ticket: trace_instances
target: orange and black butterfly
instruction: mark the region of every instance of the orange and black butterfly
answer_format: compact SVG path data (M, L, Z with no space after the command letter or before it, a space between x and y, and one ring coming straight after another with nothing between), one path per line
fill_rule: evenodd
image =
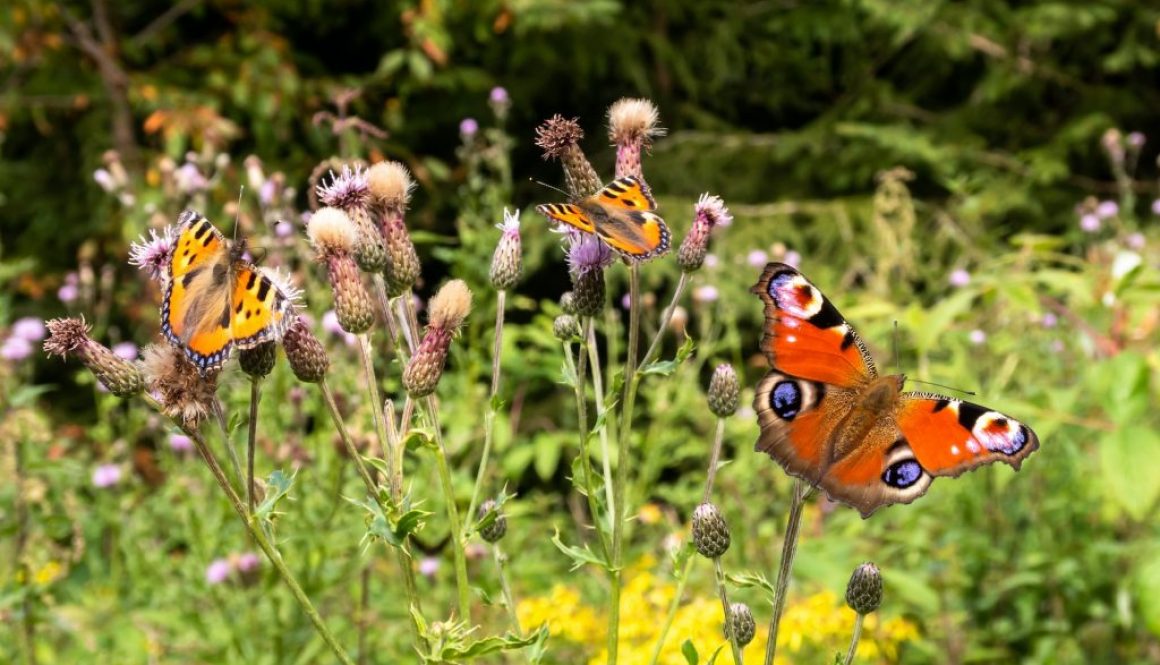
M621 255L634 260L647 260L667 253L670 248L671 237L669 229L663 219L655 213L657 205L647 185L639 178L629 176L616 179L595 194L572 203L538 205L537 211L553 220L598 237Z
M241 258L245 250L244 242L231 243L200 213L188 209L180 215L178 233L167 274L166 290L162 307L162 332L168 340L183 350L202 373L222 365L235 347L241 349L252 348L264 342L279 339L292 319L293 302L267 275Z
M903 392L904 375L880 376L861 339L826 296L795 268L781 263L769 263L752 291L764 301L765 325L761 347L773 369L757 384L754 404L761 430L756 449L776 459L786 472L824 490L833 499L857 508L865 518L884 505L912 502L927 491L934 477L955 476L985 464L1002 461L1018 469L1024 459L1039 447L1039 437L1025 424L990 408L927 392Z

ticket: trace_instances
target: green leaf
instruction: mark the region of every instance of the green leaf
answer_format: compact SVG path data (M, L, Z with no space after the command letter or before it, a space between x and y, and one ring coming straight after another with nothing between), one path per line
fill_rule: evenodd
M716 662L724 647L724 645L719 645L712 655L706 663L706 665L714 665Z
M572 565L571 570L576 570L584 566L589 564L598 566L606 570L612 570L610 564L604 559L590 550L590 548L586 545L582 548L564 544L561 539L559 531L557 528L552 538L552 542L558 549L572 560Z
M1153 635L1160 637L1160 543L1151 547L1150 556L1143 556L1139 561L1133 577L1133 586L1141 617L1143 623Z
M423 447L434 449L437 447L436 441L429 431L421 428L417 428L409 431L402 441L404 448L408 451L413 451Z
M280 470L275 470L268 478L266 482L266 494L265 498L255 511L258 518L264 521L271 521L275 514L276 507L280 501L288 495L294 482L295 474L286 475Z
M641 369L641 375L657 375L666 376L670 375L683 363L691 356L695 348L695 344L692 338L686 335L685 340L672 360L655 361Z
M561 378L559 383L575 389L577 384L578 378L573 365L566 360L563 360L561 367Z
M699 661L699 656L697 651L691 640L686 639L682 644L681 648L681 652L685 659L688 665L698 665Z
M744 573L740 574L726 574L728 582L736 588L759 588L764 590L773 597L775 591L774 586L761 573Z
M1144 425L1127 425L1103 436L1098 447L1104 479L1103 485L1117 504L1135 520L1142 520L1160 496L1160 466L1149 462L1160 448L1160 433Z
M540 641L547 632L547 625L542 625L537 631L523 638L510 633L500 636L491 636L462 645L449 645L445 647L440 655L442 661L450 660L469 659L503 651L509 651L521 649L532 645Z

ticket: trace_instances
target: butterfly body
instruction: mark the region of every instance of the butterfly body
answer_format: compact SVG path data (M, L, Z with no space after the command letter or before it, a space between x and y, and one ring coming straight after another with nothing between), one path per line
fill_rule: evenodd
M185 211L179 218L179 228L167 274L166 288L162 308L162 332L170 342L181 348L203 373L222 365L235 348L252 348L264 342L279 339L290 321L293 303L268 277L242 258L245 252L245 241L231 243L204 217L194 211Z
M856 507L865 518L883 505L911 502L926 492L935 476L955 476L986 463L1004 461L1018 469L1023 459L1038 448L1038 438L1029 427L994 410L948 397L924 392L904 392L904 375L880 376L862 341L829 300L797 270L785 264L770 263L753 289L765 303L766 324L762 347L773 369L758 383L755 400L761 432L756 448L777 460L787 472L825 490L830 497Z
M644 260L665 254L670 248L671 234L664 220L654 212L657 206L649 188L641 179L629 176L615 180L593 195L570 203L537 205L537 211L555 221L597 236L621 255L636 260Z

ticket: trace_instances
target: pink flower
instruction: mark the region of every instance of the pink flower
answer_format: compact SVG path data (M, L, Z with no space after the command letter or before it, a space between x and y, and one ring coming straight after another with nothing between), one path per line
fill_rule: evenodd
M1041 321L1041 325L1045 328L1054 328L1058 323L1058 318L1053 312L1047 312L1043 314Z
M16 362L21 361L29 357L34 351L33 343L22 337L16 336L11 336L6 339L0 347L0 358L10 361Z
M165 227L159 234L156 230L150 229L148 238L141 236L138 241L131 244L129 263L144 271L154 280L160 280L167 277L174 246L174 236L173 231L170 227Z
M1151 207L1151 212L1155 215L1160 215L1160 198L1153 200Z
M693 298L695 302L708 303L715 302L719 297L719 292L717 288L711 285L704 285L696 288L693 293Z
M138 358L139 352L137 345L132 342L123 342L115 345L111 349L114 354L115 355L125 360L130 361L136 360Z
M1137 149L1142 147L1146 142L1146 137L1142 132L1135 131L1128 134L1127 141L1129 145Z
M1125 240L1127 246L1132 249L1139 250L1143 249L1146 244L1146 238L1142 233L1138 232L1130 233Z
M193 443L189 436L182 434L177 434L176 433L168 435L168 443L171 450L177 453L187 453L193 450Z
M324 331L336 335L343 334L345 331L340 324L335 310L328 310L323 315L321 321L321 326Z
M113 192L117 187L113 177L109 171L103 168L101 168L94 171L93 176L94 181L106 192Z
M261 564L261 559L257 553L253 552L246 552L241 554L237 557L236 566L239 572L243 573L247 573L258 569Z
M602 270L611 264L614 259L611 251L604 243L594 236L583 234L568 248L566 257L570 272L576 275L584 274L594 270Z
M710 269L716 268L719 264L719 258L714 254L710 253L705 256L704 261L704 267Z
M60 287L57 293L59 300L63 303L68 304L74 302L77 298L79 294L78 285L66 283Z
M289 221L283 220L278 220L274 226L274 232L277 237L284 238L291 237L295 232L295 228Z
M120 467L114 464L103 464L96 467L93 472L91 477L92 483L95 487L105 489L116 485L122 480L122 473Z
M759 268L764 266L768 261L768 253L759 249L755 249L748 253L746 261L750 266Z
M1100 217L1094 214L1088 213L1081 216L1079 224L1081 229L1082 230L1087 233L1094 233L1100 230L1102 223Z
M196 164L188 161L174 172L174 178L180 192L187 194L191 194L208 189L209 183Z
M225 582L229 577L232 571L229 561L223 558L219 558L212 561L205 571L205 579L208 585L216 585Z
M492 88L489 94L489 101L493 104L507 104L510 100L508 93L505 88L498 86Z
M956 287L962 287L966 286L970 283L971 279L970 273L964 269L959 269L953 270L948 279L951 286Z
M423 557L419 563L419 573L426 577L434 577L438 571L440 566L440 562L438 558L434 557Z
M22 317L12 324L11 332L13 336L21 338L30 342L36 342L42 340L46 335L46 328L44 323L41 319L34 317Z
M970 342L974 345L978 346L986 342L987 336L985 332L979 329L975 329L970 332L968 337Z
M1110 200L1101 201L1097 206L1096 215L1101 219L1106 219L1114 217L1118 214L1119 210L1118 204L1114 201Z
M790 250L786 252L783 258L783 262L792 267L796 268L800 267L801 259L801 255L796 251Z
M472 118L465 118L460 122L459 129L461 136L468 139L474 136L478 132L479 126L477 121Z

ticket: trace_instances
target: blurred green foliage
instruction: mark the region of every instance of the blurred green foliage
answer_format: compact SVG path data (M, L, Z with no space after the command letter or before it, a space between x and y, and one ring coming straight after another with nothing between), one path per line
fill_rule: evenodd
M274 207L243 197L242 224L268 244L269 262L296 271L314 317L329 309L330 295L301 238L273 239L278 216L307 208L311 171L332 156L405 161L420 184L408 220L424 258L424 297L447 275L467 279L477 305L440 388L455 486L466 503L478 459L480 405L486 402L495 303L485 276L502 211L558 197L526 180L561 180L531 145L535 125L555 112L580 117L597 170L612 173L602 125L607 104L623 95L653 98L671 135L655 145L644 169L678 240L689 227L691 201L703 190L724 196L737 221L713 240L717 264L696 276L685 327L698 350L669 377L649 377L642 388L630 499L665 515L633 531L633 558L665 558L665 536L687 533L687 514L699 500L713 424L701 390L717 362L733 362L751 387L765 369L757 347L761 307L747 292L764 259L800 254L803 269L859 328L880 361L918 378L980 391L979 400L1031 423L1044 443L1019 474L996 467L936 483L927 498L862 520L851 510L818 501L809 507L795 579L802 592L840 588L857 562L877 560L886 580L885 614L917 623L921 635L901 648L902 663L1149 663L1160 657L1160 419L1160 367L1156 157L1160 134L1160 8L1137 2L863 1L718 3L521 0L513 2L51 2L16 0L0 19L0 321L83 312L103 342L156 340L156 290L124 262L127 242L190 204L226 221L251 154L285 179L287 197ZM5 453L23 446L33 531L34 586L6 566L2 574L0 660L16 659L22 602L34 597L41 662L316 662L328 654L272 574L234 586L205 583L208 562L249 546L195 458L169 451L163 421L97 390L88 374L54 361L3 362ZM570 563L549 541L557 526L575 543L587 537L574 518L575 415L551 324L567 282L555 236L530 212L524 216L525 281L509 295L503 361L506 407L497 420L495 485L514 493L507 541L518 598L541 597L564 578L600 608L601 580L563 577ZM261 463L268 471L301 467L279 516L279 543L345 643L353 644L364 524L344 499L362 491L337 449L323 406L280 364L265 390ZM751 415L730 419L716 496L735 532L729 570L773 571L791 485L771 461L751 457L757 427ZM375 556L372 644L384 663L407 655L406 610L395 599L393 561ZM435 616L451 603L447 524L432 518L418 540L442 570L420 582ZM364 407L355 351L332 335L333 383L353 421ZM621 351L623 269L611 270L611 304L599 338L611 371ZM669 299L677 268L665 259L645 269L646 333ZM414 494L440 504L431 455L416 449L407 464ZM196 164L211 186L196 192L167 189L163 160ZM127 204L93 182L117 149L135 199ZM578 662L600 647L552 637L545 662ZM119 463L129 477L112 491L92 487L92 468ZM14 483L0 483L4 540L16 534ZM500 595L490 568L476 559L470 572L484 599ZM222 389L229 412L243 412L249 389L239 378ZM690 595L712 595L712 573L702 564L687 587ZM82 296L65 306L54 295L75 270ZM1079 225L1102 202L1117 205L1092 233ZM492 86L506 87L511 106L499 113L487 101ZM737 589L763 621L767 606L755 589ZM397 366L381 372L388 395L399 391ZM483 622L502 627L503 612L488 606ZM479 133L460 135L465 117L479 119ZM948 283L954 270L967 271L967 284Z

